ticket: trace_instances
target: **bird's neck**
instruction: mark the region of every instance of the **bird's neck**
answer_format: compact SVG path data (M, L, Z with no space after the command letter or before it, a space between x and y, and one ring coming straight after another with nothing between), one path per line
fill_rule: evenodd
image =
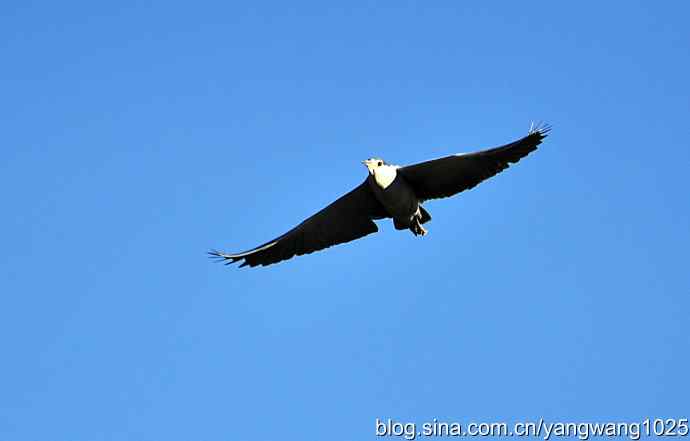
M375 169L373 174L376 183L380 188L385 190L389 186L390 186L395 179L397 174L397 167L389 165L384 165Z

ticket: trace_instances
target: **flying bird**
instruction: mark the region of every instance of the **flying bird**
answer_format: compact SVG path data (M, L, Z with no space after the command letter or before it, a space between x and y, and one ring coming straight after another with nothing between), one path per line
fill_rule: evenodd
M428 200L448 197L469 189L504 170L535 150L551 130L550 125L531 125L526 136L514 142L498 147L472 153L458 154L401 167L389 164L378 158L372 158L362 161L368 171L367 178L357 187L283 235L247 251L239 253L229 253L213 250L208 254L228 264L242 261L240 267L274 264L292 257L311 253L338 244L356 240L379 230L374 220L392 218L395 229L400 230L409 229L416 237L428 234L424 224L431 220L431 216L421 204Z

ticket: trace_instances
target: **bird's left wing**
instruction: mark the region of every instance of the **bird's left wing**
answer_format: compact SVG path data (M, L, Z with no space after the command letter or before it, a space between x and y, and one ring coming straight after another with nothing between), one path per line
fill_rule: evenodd
M400 168L398 171L413 188L417 197L422 200L448 197L465 190L470 189L489 178L508 168L510 164L515 163L536 149L550 131L550 126L545 125L530 128L528 135L514 142L499 147L467 154L460 154L432 160Z
M243 260L240 267L246 266L269 265L301 255L311 253L338 244L354 240L378 231L377 225L372 220L387 217L386 211L376 198L365 180L362 184L303 222L293 229L275 239L246 252L232 254L213 250L209 253L213 257L221 259L228 264Z

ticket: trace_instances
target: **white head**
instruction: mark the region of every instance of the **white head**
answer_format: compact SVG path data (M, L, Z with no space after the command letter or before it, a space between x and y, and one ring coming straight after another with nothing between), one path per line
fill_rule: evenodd
M387 165L382 159L378 158L370 158L361 162L367 167L367 168L370 174L374 175L376 170L380 167Z
M385 190L395 179L398 167L388 164L380 158L371 158L361 162L367 167L369 174L373 176L378 186Z

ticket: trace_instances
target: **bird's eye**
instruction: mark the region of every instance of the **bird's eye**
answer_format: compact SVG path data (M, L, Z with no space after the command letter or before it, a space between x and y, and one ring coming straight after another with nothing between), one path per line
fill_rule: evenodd
M379 166L379 167L383 165L383 162L382 161L378 161L377 165Z

